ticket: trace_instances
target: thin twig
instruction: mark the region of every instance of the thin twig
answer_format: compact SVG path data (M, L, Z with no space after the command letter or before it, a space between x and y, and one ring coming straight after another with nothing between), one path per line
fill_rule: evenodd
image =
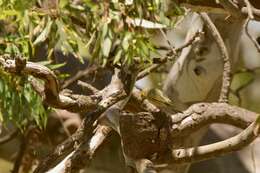
M173 53L176 54L175 49L175 48L171 43L167 37L165 33L161 27L160 29L159 29L163 37L167 42L168 45Z
M160 63L151 65L151 66L146 69L145 69L138 74L137 79L138 80L143 78L152 72L153 72L170 60L173 61L178 54L180 52L185 48L192 44L201 34L201 32L196 32L189 40L179 47L172 50L172 48L167 52L165 56L161 58Z
M220 50L224 65L223 72L222 85L220 94L219 98L219 102L228 102L228 94L231 80L230 79L231 73L231 69L230 58L227 49L223 40L221 36L216 27L207 14L208 13L200 13L201 16L207 27L210 31L217 45Z
M66 80L62 86L62 89L66 88L71 85L71 84L84 77L85 77L94 72L97 71L98 67L98 66L93 65L91 66L89 68L89 66L83 70L82 71L78 71L75 75L67 80Z
M251 3L250 4L249 0L244 0L245 3L248 10L248 16L251 20L255 18L254 17Z
M253 7L251 8L254 16L255 20L258 20L259 22L260 18L260 10ZM244 15L248 15L248 8L247 7L243 7L241 10L241 11Z
M219 0L219 4L223 6L232 16L239 19L243 18L243 16L237 4L236 4L231 0Z

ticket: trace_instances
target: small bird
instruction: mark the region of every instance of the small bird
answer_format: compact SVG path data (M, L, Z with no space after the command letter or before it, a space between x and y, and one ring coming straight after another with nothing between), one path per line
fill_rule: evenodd
M163 111L167 113L175 113L180 112L175 109L174 102L171 100L166 96L164 94L161 90L156 88L151 88L153 89L143 90L142 93L142 97L146 98L148 100L157 107Z

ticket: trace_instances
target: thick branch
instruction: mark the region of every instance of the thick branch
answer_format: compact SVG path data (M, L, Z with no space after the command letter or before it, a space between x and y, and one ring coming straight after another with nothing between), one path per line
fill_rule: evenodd
M20 73L18 75L22 74L27 75L31 75L38 79L40 79L44 81L45 82L44 86L44 90L43 87L38 84L37 86L34 86L34 89L39 89L38 93L41 93L45 95L41 95L46 103L50 106L55 108L64 109L68 110L72 112L84 112L95 109L97 104L100 99L99 97L94 95L92 96L74 95L72 94L68 96L65 95L60 93L58 80L57 80L56 76L51 70L44 66L36 63L30 62L26 62L25 66L21 69L19 69L20 67L17 60L6 59L2 57L0 57L0 65L2 65L4 69L5 70L11 73L15 74Z
M230 105L225 103L198 103L200 104L195 104L190 107L185 111L183 113L179 113L172 115L170 120L171 134L172 137L182 136L186 136L199 129L207 125L214 123L220 123L232 125L243 129L247 127L256 120L258 114L239 107Z
M258 114L236 106L232 106L226 103L200 103L198 104L194 104L182 113L178 113L165 118L160 115L158 116L156 111L151 113L145 112L131 113L123 112L120 118L120 133L122 138L123 148L126 155L134 160L140 158L148 158L155 153L161 153L164 155L167 150L167 146L171 146L179 142L177 141L187 137L205 126L215 123L221 123L235 126L243 129L248 128L235 137L222 142L204 146L197 148L179 149L173 150L173 161L169 162L180 164L187 162L192 162L204 160L240 149L253 141L256 137L258 133L259 121L257 118ZM136 150L136 148L142 148L142 150ZM169 163L168 157L165 162ZM144 148L141 146L147 146Z
M66 163L66 168L65 173L76 173L81 169L82 169L87 165L89 165L97 148L101 145L108 135L112 130L112 128L105 126L98 126L96 131L92 138L85 143L82 144L75 152Z
M239 134L233 137L223 141L212 144L201 146L195 148L179 149L173 150L172 153L173 163L179 163L177 164L184 163L197 162L216 157L232 152L237 151L248 145L255 139L256 139L259 133L259 129L260 121L259 116L256 121L252 123L249 127L244 130Z
M106 126L98 126L96 131L94 135L92 136L90 140L87 140L85 144L83 144L76 150L72 152L64 159L57 165L52 169L47 172L49 173L59 173L72 172L76 172L80 169L84 167L85 165L90 163L94 154L96 150L103 142L111 131L112 129Z
M95 122L108 108L116 103L121 100L127 97L130 92L136 77L135 75L124 74L122 71L116 70L113 76L110 84L106 88L102 90L102 96L104 99L99 102L95 110L88 113L87 114L78 130L69 138L61 144L57 146L55 150L48 157L43 160L39 166L35 171L35 173L41 173L45 172L53 165L59 162L62 157L78 147L78 146L82 141L90 138L92 133L96 126Z

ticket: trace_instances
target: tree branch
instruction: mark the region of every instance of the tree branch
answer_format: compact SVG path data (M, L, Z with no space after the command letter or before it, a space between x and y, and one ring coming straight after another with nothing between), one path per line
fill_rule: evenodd
M41 85L34 86L34 89L38 89L37 93L45 94L41 95L46 103L50 106L54 108L64 109L68 110L72 112L84 112L89 111L95 109L98 102L99 100L100 102L100 97L96 95L88 96L78 95L72 94L69 96L60 93L58 80L57 80L56 76L51 70L44 66L36 63L30 62L26 62L25 66L21 69L19 69L19 61L15 60L7 59L4 56L0 57L0 64L4 69L6 71L10 73L17 74L18 70L19 74L30 75L34 76L35 78L43 80L45 83L43 88Z
M138 173L157 173L156 169L155 171L154 165L150 160L146 159L139 159L135 161L136 169Z
M258 117L256 121L254 122L247 128L237 135L233 137L223 141L212 144L201 146L194 148L180 149L172 150L172 155L173 163L179 163L177 164L186 163L197 162L216 157L232 152L237 151L248 145L255 139L256 139L259 133L260 118Z
M230 77L231 73L231 69L230 58L227 49L223 40L215 25L214 24L206 13L200 13L201 16L206 25L210 31L216 43L220 50L221 54L224 64L222 81L222 85L220 94L219 98L219 102L227 102L228 100L228 94L231 80Z
M76 173L81 169L82 169L87 165L89 165L97 148L101 145L108 135L112 130L113 129L107 126L98 126L95 133L92 138L85 143L82 144L75 152L66 163L66 168L65 173Z
M215 0L194 1L188 3L184 0L180 0L181 5L192 10L192 11L199 12L205 12L215 14L213 13L227 14L229 13L230 14L234 17L238 19L243 19L247 18L250 12L251 11L247 8L249 7L243 7L239 8L233 1L229 0L222 0L218 2L221 4L221 6L215 2ZM257 1L252 1L251 4L252 4L251 8L254 19L259 21L260 19L260 12L259 7L260 9L260 3ZM222 5L223 8L224 7L226 9L221 8Z
M42 161L38 167L33 173L41 173L45 172L53 165L59 162L62 157L78 147L83 141L89 139L93 131L97 125L95 122L108 108L129 95L132 89L131 88L136 78L135 73L128 74L123 72L116 69L110 84L105 88L101 91L103 98L98 104L96 109L86 114L79 129L69 138L65 141L56 147L56 149L47 157Z
M138 74L137 79L138 80L143 78L152 72L153 72L170 60L173 61L175 58L182 50L183 49L194 43L196 40L201 34L201 32L196 32L189 40L179 47L177 48L171 48L165 56L161 58L160 63L151 65L151 66L146 69L145 69Z
M239 107L230 105L225 103L199 103L191 106L185 111L183 113L179 113L171 115L170 124L170 133L172 137L185 136L190 134L195 131L196 131L205 126L214 123L220 123L232 125L243 129L249 126L253 122L255 121L258 115L255 113Z
M76 172L82 168L90 163L94 154L96 150L103 142L111 131L112 130L110 127L104 126L99 125L96 130L94 135L92 136L90 140L88 140L84 143L76 150L72 152L66 157L57 165L52 169L47 172L49 173L71 173Z

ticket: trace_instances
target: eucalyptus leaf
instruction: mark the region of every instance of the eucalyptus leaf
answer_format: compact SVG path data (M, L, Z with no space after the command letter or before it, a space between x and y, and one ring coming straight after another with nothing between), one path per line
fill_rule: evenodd
M112 42L110 38L108 37L106 37L103 43L102 51L104 56L107 57L108 57L112 46Z
M59 6L60 8L64 8L69 2L69 0L59 0Z
M239 72L241 73L236 73L233 78L231 85L231 90L233 90L235 92L242 89L243 88L249 84L254 80L254 74L251 72Z
M36 45L45 41L48 37L51 30L51 29L53 22L52 20L49 20L46 25L46 26L42 32L41 33L36 39L33 43L33 45Z

